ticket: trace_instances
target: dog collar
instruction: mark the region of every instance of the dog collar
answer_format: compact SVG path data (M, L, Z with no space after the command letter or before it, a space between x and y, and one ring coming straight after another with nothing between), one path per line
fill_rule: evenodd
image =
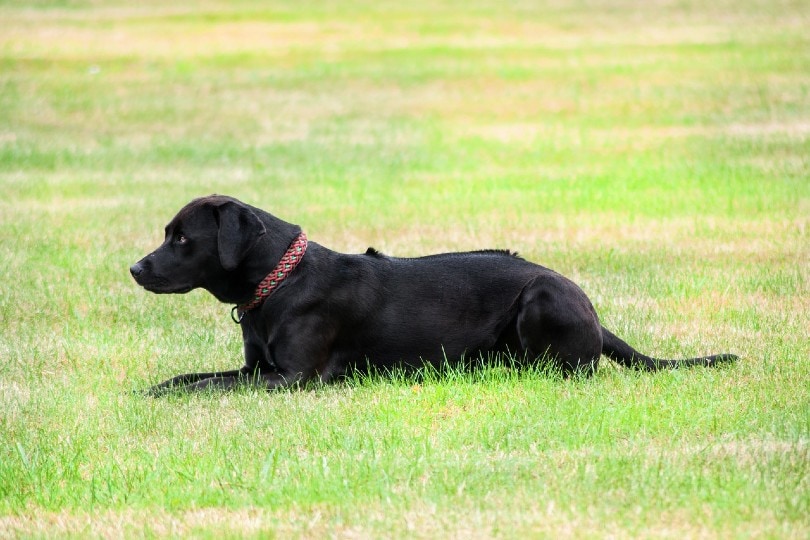
M286 278L302 260L307 248L307 238L304 232L301 232L293 241L279 262L269 274L260 282L255 291L253 300L246 304L234 306L231 312L231 316L235 323L240 324L246 312L260 305Z

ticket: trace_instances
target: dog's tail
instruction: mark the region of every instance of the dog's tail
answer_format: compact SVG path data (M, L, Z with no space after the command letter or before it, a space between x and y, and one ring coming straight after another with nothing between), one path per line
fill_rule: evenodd
M602 335L603 339L602 354L626 367L642 370L651 371L681 367L700 366L711 367L738 360L738 356L731 354L721 354L694 358L675 360L665 360L649 357L637 351L621 339L602 326Z

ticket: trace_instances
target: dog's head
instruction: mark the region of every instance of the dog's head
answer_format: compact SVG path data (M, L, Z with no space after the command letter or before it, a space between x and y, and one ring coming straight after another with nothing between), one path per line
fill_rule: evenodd
M267 231L265 225L250 206L228 197L214 195L193 200L176 215L165 228L165 239L157 249L131 266L130 272L138 284L154 293L184 293L199 287L205 288L224 301L234 301L223 290L224 286L234 278L246 256Z

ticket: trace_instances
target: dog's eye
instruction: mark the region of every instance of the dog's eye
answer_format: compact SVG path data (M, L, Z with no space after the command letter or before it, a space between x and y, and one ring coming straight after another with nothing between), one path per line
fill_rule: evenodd
M176 241L178 244L183 244L187 243L188 240L187 239L184 235L181 234L176 236Z

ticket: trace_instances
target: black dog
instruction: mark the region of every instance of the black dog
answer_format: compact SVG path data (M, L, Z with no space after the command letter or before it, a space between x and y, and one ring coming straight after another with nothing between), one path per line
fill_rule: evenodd
M193 200L166 226L164 243L129 269L138 284L155 293L184 293L201 286L223 302L237 304L231 313L242 328L246 364L238 370L180 375L151 388L154 394L174 386L194 390L211 387L228 388L243 382L270 389L316 380L330 381L352 369L406 367L491 357L491 353L506 353L524 362L549 361L566 375L593 373L602 354L625 366L648 370L697 365L711 366L738 358L728 354L681 360L659 360L643 355L601 326L595 310L582 290L567 278L506 251L482 251L434 255L420 258L390 258L370 248L364 255L340 254L307 240L299 227L232 198L215 195Z

